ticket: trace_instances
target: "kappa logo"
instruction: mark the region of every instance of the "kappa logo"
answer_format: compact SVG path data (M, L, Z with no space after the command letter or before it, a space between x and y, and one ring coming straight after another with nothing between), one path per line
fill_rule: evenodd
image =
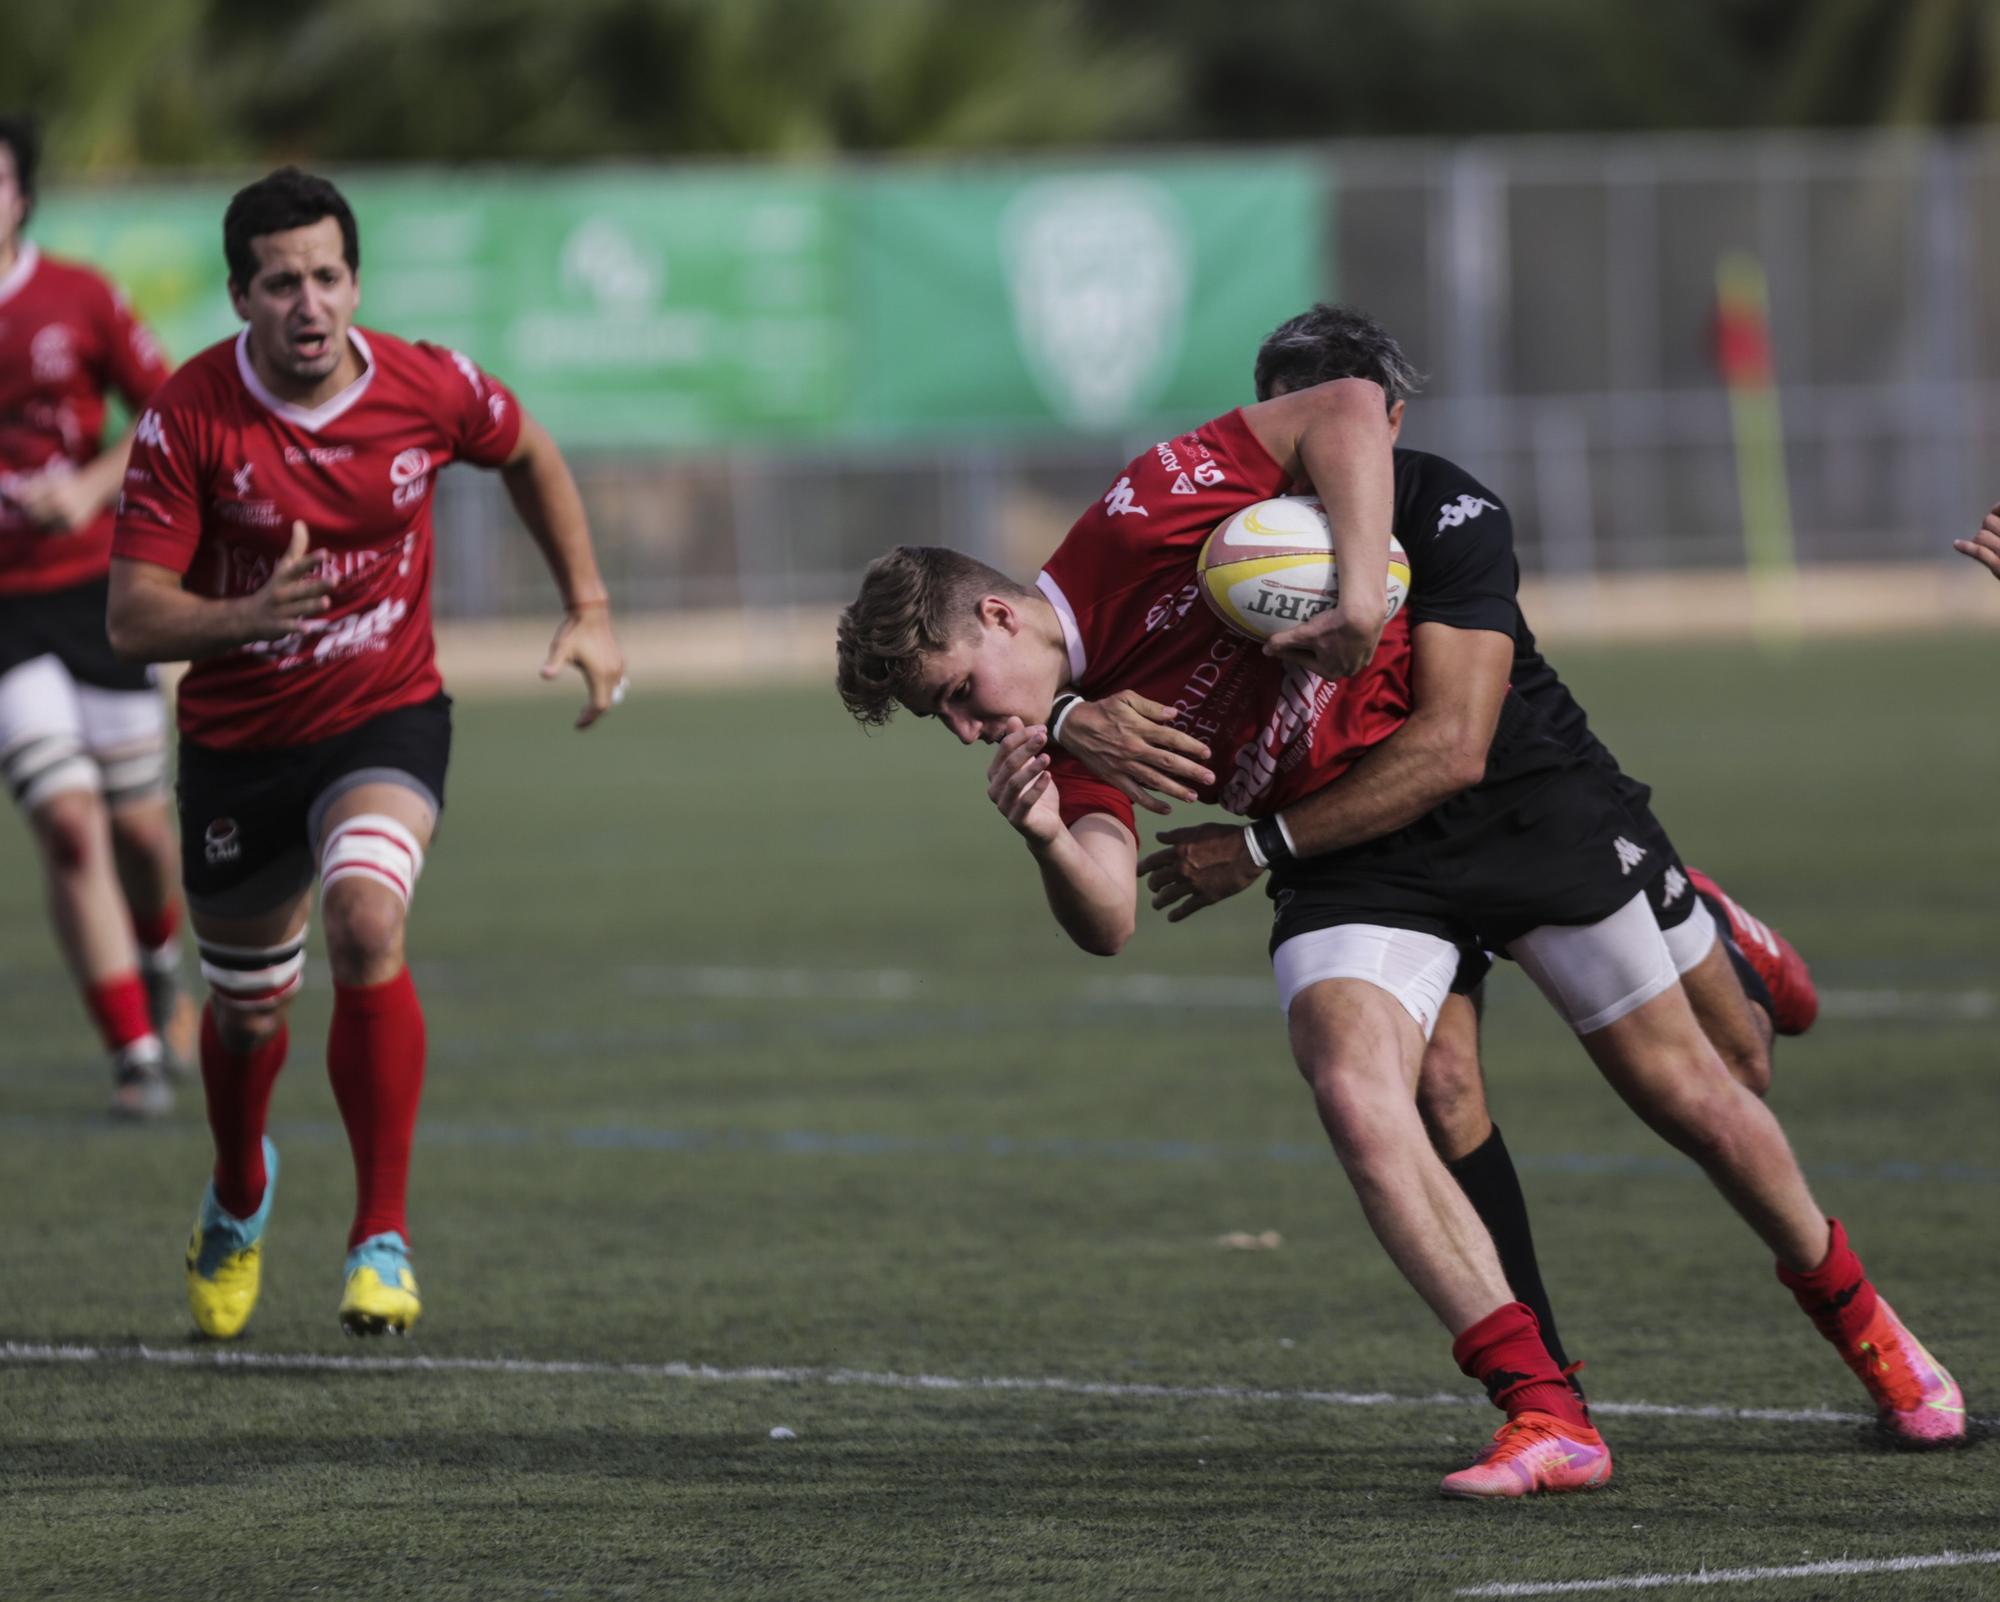
M1436 528L1438 532L1457 527L1481 515L1483 510L1500 510L1498 503L1468 494L1460 494L1455 500L1441 507Z
M1688 889L1688 879L1678 866L1671 866L1664 875L1662 880L1664 892L1662 900L1662 907L1671 907Z
M1136 504L1136 494L1129 476L1124 476L1118 480L1103 499L1109 516L1134 515L1145 517L1150 515L1146 508Z
M429 452L418 446L401 451L393 460L389 469L392 488L392 502L399 508L406 507L422 499L429 486L432 462Z
M204 834L204 856L209 865L217 865L239 859L242 848L239 826L233 818L217 818L208 825Z
M162 421L158 413L150 408L142 412L134 427L135 441L156 449L163 455L171 455L164 433Z
M1632 871L1648 854L1647 850L1621 836L1614 841L1614 849L1621 864L1621 876L1629 876Z

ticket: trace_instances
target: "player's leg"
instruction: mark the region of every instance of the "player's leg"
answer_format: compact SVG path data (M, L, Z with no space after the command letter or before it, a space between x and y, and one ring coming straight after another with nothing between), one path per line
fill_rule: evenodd
M1655 832L1664 867L1645 891L1676 971L1702 1029L1732 1075L1760 1096L1767 1093L1771 1077L1770 1031L1767 1020L1758 1014L1731 964L1720 928L1662 831Z
M162 1052L150 1015L133 937L119 888L99 772L87 749L76 685L58 658L51 653L19 664L0 676L0 771L30 824L43 874L46 902L59 947L114 1064L113 1113L128 1116L157 1116L171 1109L172 1095L161 1073Z
M1816 1019L1819 1002L1807 964L1783 934L1753 915L1701 870L1689 868L1689 881L1724 933L1730 955L1748 994L1763 1008L1775 1033L1791 1036L1806 1033Z
M1545 926L1511 943L1510 951L1570 1023L1609 1082L1649 1125L1696 1162L1775 1255L1781 1279L1868 1387L1887 1430L1920 1445L1963 1435L1964 1415L1957 1388L1878 1298L1838 1226L1819 1209L1772 1110L1729 1072L1704 1036L1674 973L1671 955L1643 897L1635 897L1619 911L1591 926Z
M1417 1088L1417 1106L1432 1145L1490 1235L1513 1297L1533 1309L1549 1354L1566 1373L1571 1369L1541 1274L1525 1200L1509 1150L1488 1109L1479 1056L1480 1010L1484 984L1476 983L1466 990L1457 989L1446 999L1425 1052ZM1572 1386L1582 1392L1572 1373Z
M407 909L437 820L437 800L416 778L376 770L364 781L332 790L315 818L324 923L336 997L328 1044L329 1075L351 1145L358 1197L349 1236L341 1319L350 1334L403 1333L421 1312L416 1283L410 1268L406 1199L411 1150L425 1071L425 1020L404 954Z
M1396 1266L1454 1337L1453 1356L1509 1416L1493 1446L1474 1466L1445 1480L1447 1495L1505 1496L1594 1486L1608 1480L1611 1460L1542 1340L1533 1312L1512 1298L1489 1236L1433 1149L1413 1097L1428 1025L1437 1015L1458 962L1455 946L1432 936L1362 924L1294 935L1273 954L1296 1062L1312 1090L1318 1113L1372 1229Z
M198 1009L181 982L180 930L182 921L178 835L169 803L166 712L160 693L151 686L115 689L80 683L78 693L86 742L101 772L118 877L134 931L151 1018L166 1047L169 1068L184 1074L194 1061L199 1029Z

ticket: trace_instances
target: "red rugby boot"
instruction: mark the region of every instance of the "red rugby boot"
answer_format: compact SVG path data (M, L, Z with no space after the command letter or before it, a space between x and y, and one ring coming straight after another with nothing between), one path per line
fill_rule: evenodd
M1729 935L1764 982L1773 1000L1772 1023L1778 1035L1794 1036L1806 1033L1816 1019L1819 1002L1809 969L1795 948L1778 932L1733 901L1710 876L1691 867L1686 871L1690 882L1703 899L1727 918Z

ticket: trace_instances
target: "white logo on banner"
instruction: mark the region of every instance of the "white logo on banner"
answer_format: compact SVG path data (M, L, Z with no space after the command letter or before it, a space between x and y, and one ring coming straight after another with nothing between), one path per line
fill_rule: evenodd
M650 257L619 225L605 218L590 218L571 231L561 250L561 273L564 287L586 293L604 310L639 311L654 305L663 286L664 270L656 257Z
M1136 177L1108 175L1045 180L1027 185L1012 202L1002 223L1002 244L1017 332L1032 372L1057 412L1072 422L1102 426L1130 420L1154 398L1180 352L1192 276L1192 241L1185 217L1172 197L1156 184Z

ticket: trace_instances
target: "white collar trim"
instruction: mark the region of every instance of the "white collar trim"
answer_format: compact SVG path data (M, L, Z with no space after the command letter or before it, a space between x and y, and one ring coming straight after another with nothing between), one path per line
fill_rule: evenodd
M1057 582L1048 571L1044 570L1037 577L1037 587L1055 610L1062 630L1067 650L1072 684L1080 683L1086 671L1086 655L1073 608Z
M18 247L15 264L0 278L0 304L7 302L25 286L40 264L40 253L35 245L25 241Z
M258 376L248 353L248 327L238 334L235 353L239 375L248 390L267 409L306 430L315 432L333 423L361 400L375 376L376 364L367 341L359 328L349 328L348 337L364 361L364 370L356 380L317 408L308 408L283 400L270 391Z

